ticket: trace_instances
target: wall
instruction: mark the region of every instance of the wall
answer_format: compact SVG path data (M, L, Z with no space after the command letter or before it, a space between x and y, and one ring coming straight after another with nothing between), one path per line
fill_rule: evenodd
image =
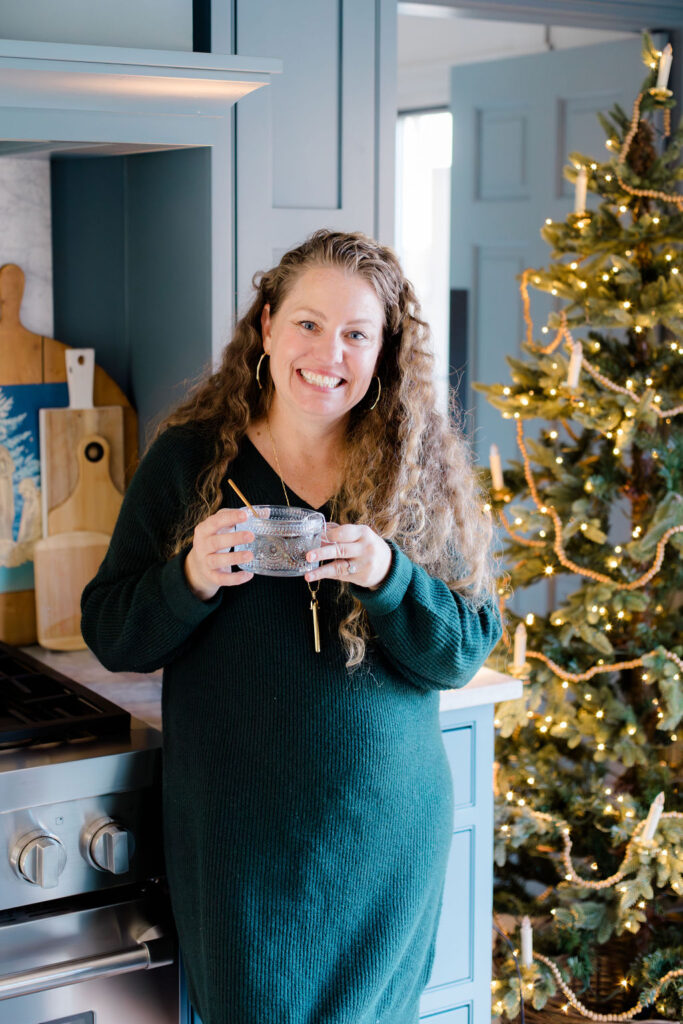
M192 50L192 0L2 0L0 7L0 38L174 50Z
M0 159L0 221L3 229L0 238L0 266L14 262L24 271L26 282L24 296L20 314L24 327L36 333L53 337L50 175L48 160L8 158Z
M124 266L124 223L125 157L92 158L54 159L51 163L53 211L53 236L51 242L53 253L55 292L55 331L59 340L74 347L94 347L97 361L130 398L129 346L127 337Z
M199 147L173 151L113 157L55 159L52 164L53 246L55 273L55 330L60 340L77 347L94 346L98 363L115 379L138 411L143 444L161 413L184 396L186 383L211 362L211 251L210 156L207 148Z
M515 22L501 22L453 16L444 8L437 15L400 14L398 18L398 108L406 110L448 105L450 101L450 68L457 65L493 61L503 58L545 52L550 48L561 50L631 37L632 33L570 27L551 27Z

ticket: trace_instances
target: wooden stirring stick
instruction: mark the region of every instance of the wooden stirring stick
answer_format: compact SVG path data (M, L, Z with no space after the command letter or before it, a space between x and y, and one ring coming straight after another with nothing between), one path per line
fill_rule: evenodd
M233 489L249 510L254 518L260 518L251 504L242 492L234 482L231 478L228 478L228 483Z
M314 645L316 653L320 653L321 648L320 643L320 635L318 613L319 606L316 592L307 584L311 593L312 599L310 605L310 609L312 613L314 636ZM273 537L272 541L280 550L285 560L290 562L293 566L297 566L297 560L288 549L284 538L277 537ZM248 508L254 518L260 518L253 507L245 496L231 478L228 478L228 482L238 496Z

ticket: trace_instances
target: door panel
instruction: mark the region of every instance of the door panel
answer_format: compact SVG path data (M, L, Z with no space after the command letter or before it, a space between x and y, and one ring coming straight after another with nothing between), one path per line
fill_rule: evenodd
M339 207L341 189L340 170L340 95L342 67L339 2L313 6L305 3L306 10L291 11L287 5L269 11L267 34L287 56L295 54L301 47L301 17L306 19L306 36L316 44L305 48L304 73L293 73L292 60L287 60L284 76L272 96L273 122L273 207L284 209L301 207L327 209ZM276 173L278 167L287 169L288 173ZM294 3L294 7L302 8L301 3Z
M452 778L454 807L458 810L474 806L476 798L475 773L476 727L475 723L468 724L454 729L445 729L442 733L444 747L451 771Z
M471 1024L470 1004L436 1012L420 1017L420 1020L431 1022L431 1024Z
M477 133L476 142L477 164L476 184L478 200L517 199L529 199L529 191L527 142L529 133L529 112L525 107L504 109L495 106L477 110ZM499 160L501 152L506 153L506 161Z
M631 104L626 105L624 96L615 91L610 91L587 97L570 97L560 99L558 105L558 137L556 171L557 177L556 194L571 200L573 206L574 186L562 174L570 152L577 151L595 155L599 159L603 159L605 150L605 133L597 118L598 113L610 110L617 101L628 111ZM595 197L589 193L588 198L588 206L596 206ZM635 92L630 98L631 103L635 97Z
M446 876L443 903L448 912L442 914L438 933L434 963L426 991L445 985L470 981L473 977L473 892L472 881L474 869L473 857L474 849L474 829L470 827L453 833Z

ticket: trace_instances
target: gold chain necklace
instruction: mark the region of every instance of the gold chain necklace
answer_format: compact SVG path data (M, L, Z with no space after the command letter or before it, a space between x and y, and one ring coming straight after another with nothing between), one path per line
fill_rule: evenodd
M320 580L314 590L310 583L307 579L306 581L311 597L310 607L312 614L314 638L314 644L316 653L320 653L321 649L320 640L319 620L318 616L319 606L317 595L320 584ZM266 423L275 460L279 477L283 490L287 506L292 508L284 480L277 451L271 429L267 412L266 415Z

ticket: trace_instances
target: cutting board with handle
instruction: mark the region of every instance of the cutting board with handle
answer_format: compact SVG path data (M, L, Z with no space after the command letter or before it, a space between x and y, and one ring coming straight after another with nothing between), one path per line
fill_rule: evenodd
M41 492L43 536L47 536L65 529L103 529L111 531L112 527L91 524L74 526L70 524L64 526L64 516L53 517L53 510L64 504L77 487L82 466L79 462L79 453L84 439L96 434L108 442L108 464L107 480L99 486L109 489L109 473L118 492L123 492L125 486L124 409L119 405L93 406L94 349L73 349L65 352L69 398L69 406L65 408L42 408L39 413L40 435ZM85 467L87 475L94 487L98 478L93 467Z
M122 501L122 494L112 482L110 471L111 448L106 438L97 434L91 434L81 439L76 450L77 480L75 488L65 501L48 511L48 536L74 531L92 531L111 534L115 524Z
M58 341L29 331L21 324L20 311L25 279L23 271L15 264L0 265L0 385L38 384L66 382L65 353L70 347ZM28 588L0 592L0 640L17 645L34 643L36 639L36 607L34 589ZM138 441L137 416L123 392L114 381L99 367L95 367L94 396L95 405L119 405L123 407L124 425L124 461L126 484L130 480L137 464Z
M80 601L83 588L95 575L106 553L110 539L110 534L93 531L70 531L38 540L35 547L34 555L37 637L39 644L47 649L68 651L85 649L86 645L82 637Z

